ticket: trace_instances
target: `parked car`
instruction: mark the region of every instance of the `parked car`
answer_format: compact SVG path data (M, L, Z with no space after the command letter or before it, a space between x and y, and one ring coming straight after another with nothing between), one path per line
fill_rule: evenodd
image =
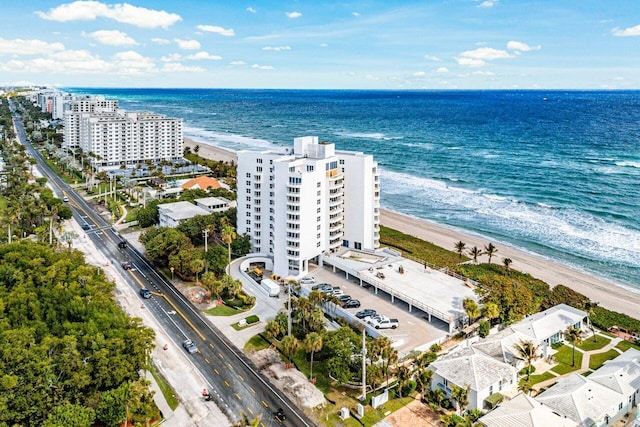
M198 350L196 344L189 339L186 339L188 340L183 341L182 345L188 353L192 354L197 352Z
M343 307L346 308L359 308L361 304L359 300L355 299L351 299L344 303Z
M374 326L376 330L377 329L396 329L399 325L398 319L390 319L386 318L375 322L371 325Z
M383 320L388 320L388 317L385 316L381 314L377 314L375 315L364 319L365 322L371 325L373 325Z
M360 319L363 319L367 317L373 316L377 314L377 311L374 309L365 309L356 313L355 316Z
M351 300L351 296L349 295L340 295L338 298L339 301L344 304L350 300Z
M152 295L149 289L145 288L143 288L139 290L140 294L144 299L148 299L151 298Z
M131 262L127 261L121 264L123 269L126 270L131 270L133 268L133 264Z
M315 278L311 276L306 276L299 280L299 283L302 284L312 284L316 282Z
M332 288L332 286L326 283L319 283L321 284L316 284L311 287L311 290L319 290L326 287Z
M331 295L336 296L340 296L344 294L343 290L339 288L335 287L334 287L330 293Z
M327 287L322 287L318 289L319 292L325 294L332 294L334 289L332 286L325 286Z

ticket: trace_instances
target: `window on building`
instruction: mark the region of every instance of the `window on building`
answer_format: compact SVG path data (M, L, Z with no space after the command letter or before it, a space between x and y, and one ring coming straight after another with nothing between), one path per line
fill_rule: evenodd
M321 182L317 182L317 188L320 188L321 186Z
M246 177L249 178L251 178L251 173L247 172L249 173L246 173Z
M251 189L249 188L247 188L246 191L247 194L250 194L251 193Z
M362 245L361 242L354 242L354 247L356 250L360 250L362 249Z
M314 166L312 165L307 165L307 172L313 172L314 170Z
M321 218L319 215L317 218L317 222L321 222Z
M318 233L317 236L318 239L322 238L321 237L321 233Z
M317 242L317 247L321 247L321 242Z
M321 213L321 209L319 206L317 209L317 213L320 214Z
M344 159L340 159L339 162L340 165L344 165L345 163Z
M317 229L318 231L321 230L321 225L319 225L321 224L317 225Z
M260 166L258 167L256 167L256 172L262 172L262 167Z
M263 160L262 158L258 158L257 160L256 158L256 162L259 164L260 164L264 161Z
M320 197L321 196L321 192L319 189L317 192L317 196Z
M251 220L249 219L247 219L246 222L247 225L250 225L251 224Z

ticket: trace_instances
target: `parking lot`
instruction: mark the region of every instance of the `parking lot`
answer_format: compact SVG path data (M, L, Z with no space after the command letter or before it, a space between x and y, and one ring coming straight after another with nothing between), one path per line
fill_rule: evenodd
M427 350L430 345L446 336L448 332L448 326L443 322L434 318L430 324L424 317L426 313L414 308L412 313L408 312L408 305L398 299L393 304L389 295L380 290L377 296L372 288L360 287L356 279L352 282L345 279L344 273L334 273L329 269L318 267L313 268L310 264L310 275L316 279L316 283L327 283L335 287L339 287L344 293L361 302L361 307L347 309L348 312L354 313L367 308L371 308L388 317L398 319L400 326L396 329L390 329L380 330L381 333L389 337L398 351L402 354L406 354L416 349ZM309 288L313 285L302 285Z

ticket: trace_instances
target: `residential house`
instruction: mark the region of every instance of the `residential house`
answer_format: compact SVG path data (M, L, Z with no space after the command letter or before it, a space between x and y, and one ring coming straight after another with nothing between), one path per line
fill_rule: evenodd
M486 398L495 393L503 393L517 385L517 375L518 369L511 365L500 361L472 347L467 346L441 357L428 367L434 372L431 384L432 391L438 388L443 390L446 396L451 396L453 384L463 388L469 387L468 396L468 409L484 409L484 402Z
M189 202L181 201L182 202L168 203L158 205L159 221L159 225L162 227L169 227L174 228L178 226L180 222L194 217L198 215L209 215L208 211Z
M208 191L222 187L220 182L217 179L206 176L201 176L194 178L187 181L182 184L182 188L187 189L200 189Z
M194 201L196 205L210 212L222 212L236 206L236 201L230 201L222 197L209 197L196 199Z
M496 333L488 336L472 344L473 347L482 352L503 362L511 365L519 369L523 368L526 362L519 353L516 346L520 345L524 342L531 341L534 345L538 347L538 355L541 360L548 356L548 351L549 347L545 342L524 334L511 327L508 327Z
M557 414L550 408L537 401L532 397L526 394L520 393L512 399L501 403L498 407L482 417L478 420L484 427L579 427L575 421Z
M562 341L565 331L570 327L574 327L578 328L589 327L588 313L565 304L560 304L546 310L527 317L521 321L512 325L511 328L531 340L539 342L543 342L549 345Z

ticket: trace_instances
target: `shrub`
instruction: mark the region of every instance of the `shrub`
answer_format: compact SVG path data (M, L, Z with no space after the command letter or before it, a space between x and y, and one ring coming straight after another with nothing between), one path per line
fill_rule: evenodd
M528 369L530 369L530 373L533 374L536 370L535 366L531 365L530 367L526 367L526 366L519 371L518 374L519 376L523 376L527 375Z
M438 353L442 348L440 344L436 343L430 346L430 352L434 353Z
M251 324L256 323L259 321L259 317L256 315L251 315L247 317L246 317L245 321L246 319L247 324Z
M490 322L488 321L483 321L479 324L479 328L478 330L479 336L483 338L489 335L490 329Z
M416 390L417 385L416 381L412 380L410 380L403 386L402 391L402 396L408 396Z

